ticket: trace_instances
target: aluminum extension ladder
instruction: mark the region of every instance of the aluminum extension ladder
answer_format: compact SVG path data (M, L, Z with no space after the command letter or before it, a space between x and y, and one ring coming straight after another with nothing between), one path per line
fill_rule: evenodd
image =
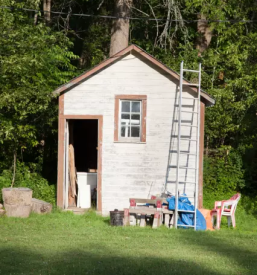
M175 215L174 219L175 223L175 228L177 228L178 224L179 213L190 213L194 215L194 225L183 225L186 227L192 227L196 231L196 213L198 206L198 192L199 170L199 150L200 128L200 111L201 71L201 64L199 64L199 70L194 70L184 69L182 60L180 67L180 82L178 104L175 105L178 107L178 121L177 119L178 127L178 134L174 137L177 138L177 148L176 152L177 154L176 165L170 165L170 157L173 152L171 149L169 152L169 157L168 170L172 168L176 168L176 181L169 182L168 177L169 171L167 171L167 176L165 189L167 190L167 183L175 183ZM194 186L194 196L191 198L194 198L194 211L187 211L178 209L178 199L184 196L179 194L179 184L190 184ZM198 74L198 83L196 84L185 82L183 76L185 72L189 72L193 73ZM196 87L197 93L195 97L183 97L183 90L184 86ZM184 181L181 181L180 177L182 169L186 174L189 169L193 169L194 173L194 180L188 181L186 176ZM181 156L185 155L188 160L190 156L193 156L194 160L194 166L191 165L187 166L181 166ZM192 115L191 119L192 123L190 124L182 123L184 112ZM190 126L190 135L182 138L181 129L188 129ZM186 142L184 141L188 141L188 146L189 150L181 150L181 142ZM184 100L191 103L184 104L184 106L189 107L190 105L191 110L184 110L183 105ZM192 128L196 129L196 137L191 138ZM191 150L195 145L195 152L191 152ZM196 116L196 125L192 125L195 120Z

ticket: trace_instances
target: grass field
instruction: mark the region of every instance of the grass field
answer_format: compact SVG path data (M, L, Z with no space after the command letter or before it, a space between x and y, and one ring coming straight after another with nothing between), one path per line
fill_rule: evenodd
M149 275L182 274L257 274L257 221L253 216L245 224L241 221L244 217L242 211L238 211L239 215L237 230L226 229L224 223L220 231L208 232L196 232L189 230L183 230L167 229L163 227L157 229L133 227L111 227L107 218L103 218L91 213L77 217L71 213L53 213L45 216L31 215L28 219L8 218L0 218L0 274L110 274L114 275L143 274Z

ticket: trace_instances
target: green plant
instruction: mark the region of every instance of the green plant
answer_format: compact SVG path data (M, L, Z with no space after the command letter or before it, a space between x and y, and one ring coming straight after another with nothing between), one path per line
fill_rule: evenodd
M212 152L212 156L205 157L204 162L204 189L206 193L211 192L215 194L219 194L232 193L242 189L245 186L243 164L241 155L237 151L232 149L229 147L224 146Z
M33 191L33 197L39 199L55 204L56 192L56 186L54 185L49 185L48 181L45 179L39 174L35 172L31 172L31 171L28 166L27 166L23 163L17 162L16 179L16 186L19 187L27 187L32 189ZM12 179L12 171L10 170L4 170L0 176L0 201L2 201L2 196L1 189L5 187L9 187Z

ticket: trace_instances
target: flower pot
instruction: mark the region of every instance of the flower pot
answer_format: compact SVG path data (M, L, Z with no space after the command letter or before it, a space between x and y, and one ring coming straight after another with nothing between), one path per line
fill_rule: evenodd
M34 191L30 190L32 189L21 187L17 188L3 188L2 191L4 204L15 205L31 205L32 196L32 192Z
M2 189L2 190L4 205L6 211L6 215L10 217L28 217L31 211L32 199L32 193L33 191L28 188L21 187L17 188L6 188Z

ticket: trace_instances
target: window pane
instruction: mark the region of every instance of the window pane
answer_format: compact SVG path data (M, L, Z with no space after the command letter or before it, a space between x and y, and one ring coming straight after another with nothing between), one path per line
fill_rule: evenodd
M130 127L122 126L121 127L121 137L130 137Z
M121 137L125 137L125 133L126 127L122 126L121 129Z
M122 112L130 112L130 101L122 101Z
M132 112L138 112L139 114L140 110L140 102L132 102Z
M122 114L121 117L122 120L129 120L130 119L130 115L128 114Z
M134 125L140 125L140 115L138 114L139 115L136 114L132 114L131 117L131 124Z
M139 129L140 131L140 127L132 126L131 129L131 137L137 137L141 136L139 135L140 133Z

